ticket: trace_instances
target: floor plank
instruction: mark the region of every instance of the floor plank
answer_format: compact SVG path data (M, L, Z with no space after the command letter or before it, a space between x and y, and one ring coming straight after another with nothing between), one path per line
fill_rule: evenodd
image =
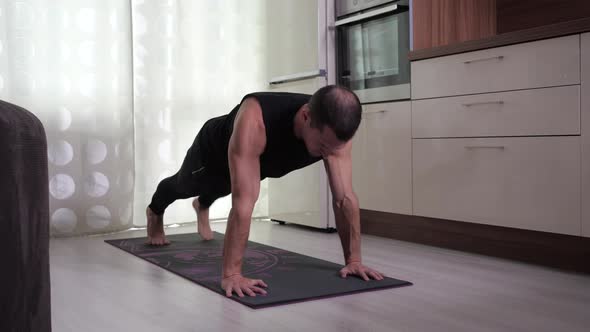
M365 264L377 269L389 276L414 282L413 286L312 301L256 310L251 309L104 243L104 239L145 236L145 231L131 231L112 235L78 238L51 239L52 314L54 331L357 331L587 331L590 326L590 276L506 260L371 236L363 236L362 249ZM293 225L280 225L261 220L252 222L250 240L339 263L344 262L337 234L328 234ZM194 232L196 227L192 225L166 229L169 234ZM226 223L214 223L212 229L224 233Z

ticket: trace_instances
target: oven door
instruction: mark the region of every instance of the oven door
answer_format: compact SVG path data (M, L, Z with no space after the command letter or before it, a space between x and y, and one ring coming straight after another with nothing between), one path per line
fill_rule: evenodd
M408 6L391 5L366 13L336 21L337 31L337 76L338 84L348 87L358 95L362 103L369 103L405 99L410 99L410 63L408 59L410 31L409 22L409 10Z

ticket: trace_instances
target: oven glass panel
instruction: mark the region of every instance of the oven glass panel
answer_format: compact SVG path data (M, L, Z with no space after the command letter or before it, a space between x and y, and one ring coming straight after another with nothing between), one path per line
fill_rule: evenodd
M403 12L376 18L372 18L363 22L339 27L338 49L339 53L338 70L339 83L354 90L368 89L407 83L409 82L409 70L410 64L407 56L409 49L409 39L408 12Z

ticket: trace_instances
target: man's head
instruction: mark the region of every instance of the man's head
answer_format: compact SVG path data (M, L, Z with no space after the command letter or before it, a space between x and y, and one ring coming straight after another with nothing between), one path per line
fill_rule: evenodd
M359 99L353 92L344 87L332 85L320 88L311 98L309 102L303 111L303 116L305 123L303 130L303 138L310 154L317 156L326 156L345 145L354 135L360 124L362 111Z

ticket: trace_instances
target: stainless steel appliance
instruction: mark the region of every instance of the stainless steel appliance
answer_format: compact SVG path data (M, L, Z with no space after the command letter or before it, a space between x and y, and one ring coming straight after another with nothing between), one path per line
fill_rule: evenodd
M336 77L338 84L348 87L358 95L362 103L370 103L406 99L410 99L410 63L407 56L410 49L410 18L408 1L376 0L337 0L335 4L336 16L336 64L337 70Z

